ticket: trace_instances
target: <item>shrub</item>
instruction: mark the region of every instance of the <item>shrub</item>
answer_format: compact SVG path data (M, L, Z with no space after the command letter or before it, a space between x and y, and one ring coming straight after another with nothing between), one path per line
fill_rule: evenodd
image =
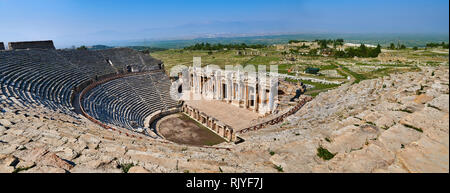
M87 47L83 45L83 46L78 47L77 50L87 50Z
M122 164L120 165L123 173L128 173L129 169L133 167L135 165L133 163L129 163L127 164Z
M281 165L277 166L279 165L274 165L274 168L278 170L278 172L283 172L283 169Z
M305 71L306 73L313 74L317 74L320 70L321 69L317 68L308 67Z
M270 151L269 153L272 157L275 153L274 151Z
M317 156L318 156L323 159L325 160L329 160L331 159L336 155L334 154L333 154L326 149L320 146L317 150Z

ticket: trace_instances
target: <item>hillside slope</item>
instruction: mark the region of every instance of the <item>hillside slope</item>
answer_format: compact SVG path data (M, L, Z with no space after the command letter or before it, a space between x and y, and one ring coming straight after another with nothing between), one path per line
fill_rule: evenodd
M448 164L449 154L449 67L437 67L435 68L423 68L421 72L412 72L396 74L373 80L365 80L353 85L345 84L336 89L322 93L295 114L289 117L282 123L243 135L245 142L237 145L231 144L221 144L216 146L231 148L231 150L194 147L174 144L166 141L143 138L134 138L123 133L103 129L82 117L77 118L42 108L29 109L13 98L8 99L0 92L0 172L186 172L374 172L449 172ZM318 156L319 146L326 153L319 154L331 157L327 161Z

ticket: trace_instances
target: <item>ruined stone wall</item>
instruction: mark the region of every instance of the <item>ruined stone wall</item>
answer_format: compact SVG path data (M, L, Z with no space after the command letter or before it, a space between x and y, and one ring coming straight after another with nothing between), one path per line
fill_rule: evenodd
M207 128L214 132L221 137L229 142L235 142L237 138L236 133L235 133L233 128L223 123L215 118L208 115L186 104L184 104L184 105L181 109L182 112L186 115L197 121Z
M17 42L8 42L9 50L28 49L55 49L54 45L52 40L48 40L46 41L35 41Z

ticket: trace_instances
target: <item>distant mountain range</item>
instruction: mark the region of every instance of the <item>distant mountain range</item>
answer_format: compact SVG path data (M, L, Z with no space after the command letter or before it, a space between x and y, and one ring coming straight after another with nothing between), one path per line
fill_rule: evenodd
M166 27L149 27L144 23L142 29L118 29L100 30L95 32L77 33L53 38L57 47L66 47L86 45L131 46L148 46L166 48L180 48L201 42L216 43L236 43L259 44L272 44L285 43L291 40L300 39L307 40L344 38L347 43L363 43L387 45L391 43L396 43L399 41L403 44L409 47L416 46L425 46L426 43L433 42L448 42L448 32L444 32L440 34L436 32L427 32L423 30L411 30L404 32L401 30L395 33L385 33L374 26L362 29L347 28L343 29L343 26L334 26L338 24L316 25L307 19L297 18L298 22L278 21L216 21L191 23ZM340 31L333 31L334 28L342 30Z
M263 44L268 45L286 43L290 40L306 40L311 41L317 39L332 39L343 38L346 43L362 43L375 45L379 44L383 46L387 46L391 43L398 43L403 44L408 47L418 46L419 47L424 47L427 43L434 42L449 42L449 38L448 34L352 34L348 33L342 34L312 33L306 33L302 34L292 34L270 35L230 34L221 36L220 34L211 34L210 37L176 39L170 40L133 40L108 42L107 45L112 46L126 47L127 46L142 46L162 48L170 49L177 48L181 48L203 42L208 43L220 43L224 44L235 43L258 44Z
M92 46L86 47L90 50L100 50L114 48L110 46L100 45L94 45Z

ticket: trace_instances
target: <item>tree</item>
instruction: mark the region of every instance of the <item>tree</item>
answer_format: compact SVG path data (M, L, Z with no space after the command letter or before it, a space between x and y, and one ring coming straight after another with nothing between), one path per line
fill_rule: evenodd
M375 49L369 49L369 57L378 57L378 56L381 52L381 46L379 43Z
M299 52L299 51L295 49L291 49L289 50L291 54L298 54Z
M312 56L316 56L317 54L317 49L312 49L309 51L309 55Z
M415 46L414 45L413 50L418 50L418 48L419 47Z
M344 45L344 39L336 39L333 43L334 48L338 47L336 46L340 46Z
M327 48L327 41L325 40L320 40L319 43L321 49L323 49Z
M372 58L378 57L378 56L381 52L381 45L378 44L376 48L372 48L368 47L363 44L361 44L360 47L356 48L351 48L353 47L348 48L344 51L338 51L334 52L334 56L340 58L351 58L356 56L359 57L374 57Z
M376 50L380 52L381 54L381 45L379 43L376 48Z
M87 47L83 45L79 47L78 46L77 50L87 50Z
M391 43L389 47L389 49L394 50L395 50L395 44L393 43Z
M343 58L347 57L345 52L340 50L339 50L335 52L334 55L336 58Z
M310 47L304 44L306 43L303 43L301 47L298 48L301 49L306 49Z
M361 44L358 51L359 51L359 54L358 55L363 57L367 57L368 55L368 50L366 46L364 45L366 44Z
M252 48L256 49L261 48L265 48L266 46L267 45L258 44L252 45L248 45L244 43L240 44L219 44L201 43L197 43L197 44L183 48L186 50L222 50L227 49L229 50L234 49L239 50L248 48Z
M296 43L305 42L305 40L289 40L288 42L289 44Z

